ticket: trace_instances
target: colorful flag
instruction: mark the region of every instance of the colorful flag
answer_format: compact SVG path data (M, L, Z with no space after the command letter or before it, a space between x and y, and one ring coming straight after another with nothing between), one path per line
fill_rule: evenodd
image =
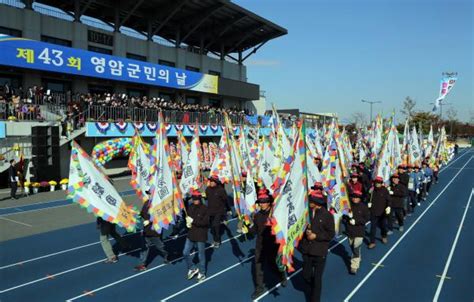
M453 88L457 80L457 77L449 76L448 76L441 78L439 95L435 102L435 104L432 110L432 112L436 112L441 105L441 103Z
M87 154L77 143L73 141L71 151L69 177L68 197L95 216L111 223L116 224L126 229L130 232L134 232L136 228L136 211L127 206L115 188Z
M222 134L217 151L217 153L212 164L210 172L210 176L217 176L222 183L229 183L231 179L230 159L229 150L227 143L227 133L228 129L225 127Z
M275 200L271 218L272 232L276 237L276 240L279 246L277 263L281 264L290 272L294 271L293 262L293 257L294 251L302 237L308 221L307 189L306 168L306 159L305 136L303 132L303 126L300 126L290 156L286 159L284 164L274 185L275 190L274 194Z
M138 134L138 131L132 139L132 145L133 147L129 155L128 167L131 172L131 181L130 183L136 192L137 196L144 202L148 201L147 191L150 191L151 186L150 175L151 166L150 149L149 145L144 142Z
M151 189L152 197L152 203L149 211L151 218L153 228L160 234L163 228L168 230L169 224L175 224L176 216L180 214L184 206L182 199L172 167L170 156L165 124L164 124L161 112L159 114L159 127L156 134L156 143L153 152L156 161L152 166L153 181Z
M190 194L192 188L200 188L200 177L201 161L199 160L201 156L200 153L202 152L199 137L199 128L196 124L194 131L194 136L191 142L191 149L188 155L187 161L183 167L181 180L179 186L181 191L183 195Z

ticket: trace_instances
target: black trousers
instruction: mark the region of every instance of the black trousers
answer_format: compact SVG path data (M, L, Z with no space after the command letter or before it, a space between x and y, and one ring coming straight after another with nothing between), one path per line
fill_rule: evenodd
M10 182L11 188L11 198L16 198L17 186L17 182Z
M382 238L386 238L387 236L386 217L382 213L382 216L371 216L371 220L370 237L370 243L375 243L375 239L377 228L377 227L381 229L381 232Z
M414 212L414 210L417 204L418 200L417 194L416 191L409 191L409 205L408 203L409 212Z
M218 215L214 215L210 216L211 232L213 239L214 242L221 243L221 223L224 217L224 215L220 214L216 214Z
M306 282L310 285L310 302L317 302L321 301L322 278L325 266L326 260L326 256L314 256L306 254L303 254L303 277Z
M393 208L394 215L398 222L398 224L400 227L404 225L404 219L403 208Z
M264 271L265 267L274 273L279 276L280 280L283 280L285 277L285 273L280 271L276 263L276 258L277 252L270 252L263 250L259 250L261 251L256 251L255 256L255 288L263 288L265 284L264 283Z

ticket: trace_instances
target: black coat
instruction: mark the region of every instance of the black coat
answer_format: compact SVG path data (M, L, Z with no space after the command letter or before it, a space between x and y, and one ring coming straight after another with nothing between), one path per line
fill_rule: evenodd
M151 222L146 226L143 227L143 235L146 237L159 237L160 235L153 229L152 225L152 221L150 221L150 216L149 212L150 202L145 202L141 210L140 215L142 217L143 221L148 220Z
M333 216L328 212L326 208L322 207L321 209L315 211L313 216L313 212L310 208L310 227L312 232L316 234L316 240L308 240L305 232L301 241L299 248L303 254L307 254L313 256L326 256L328 252L329 244L335 235L335 224Z
M408 187L409 180L409 176L408 173L404 172L406 173L399 174L399 180L400 184L405 185L403 186Z
M350 224L348 218L346 229L347 234L350 238L359 237L365 237L365 225L370 219L370 212L368 207L364 203L360 202L356 204L355 203L351 203L352 214L355 221L355 225Z
M9 182L16 182L16 178L17 174L16 170L14 166L10 165L9 170Z
M383 216L385 210L390 204L389 192L388 192L387 188L382 186L381 188L374 187L374 190L372 194L371 199L372 207L370 208L370 212L372 216Z
M368 175L365 170L360 172L360 179L364 187L364 192L367 192L369 189L371 185L370 179L369 179Z
M390 196L390 202L392 207L395 208L403 208L403 200L407 195L408 194L407 189L404 185L400 184L396 185L393 184L391 187L391 191L394 193Z
M218 185L215 187L207 187L205 191L208 204L207 204L209 216L218 215L224 215L228 207L228 196L223 186Z
M249 230L250 234L256 235L256 241L255 256L258 262L262 257L267 256L271 258L276 258L278 247L275 236L272 234L270 225L267 225L270 211L266 211L261 210L255 214L253 218L253 226Z
M197 205L191 204L188 208L187 213L189 217L193 218L192 227L188 230L188 234L187 238L194 242L205 242L207 241L209 222L209 218L208 209L205 205L201 204Z
M102 219L103 218L98 217L96 221L97 225L97 227L100 229L101 235L107 236L105 235L111 235L116 232L116 225Z

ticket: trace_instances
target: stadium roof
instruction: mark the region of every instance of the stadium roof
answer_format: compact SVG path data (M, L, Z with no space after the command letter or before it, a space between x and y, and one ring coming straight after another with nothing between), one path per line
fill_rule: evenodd
M287 34L287 30L227 0L99 0L34 0L36 2L59 8L79 20L83 14L103 21L112 26L117 30L122 26L131 28L145 35L150 39L155 35L162 37L178 46L182 44L202 49L203 53L208 51L223 56L233 53L240 53L238 58L242 61L271 39ZM242 58L243 52L252 49L246 56Z

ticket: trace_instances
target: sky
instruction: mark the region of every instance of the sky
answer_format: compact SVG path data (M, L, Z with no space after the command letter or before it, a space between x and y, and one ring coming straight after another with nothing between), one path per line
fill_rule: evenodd
M474 58L474 1L470 0L232 0L237 4L287 29L288 34L268 42L246 61L248 81L260 85L260 89L266 91L267 103L273 103L280 109L298 108L302 111L315 113L326 112L337 113L342 120L350 121L353 113L362 112L369 118L370 106L360 100L383 102L373 106L374 114L379 112L385 115L395 110L398 120L403 117L400 111L405 97L409 96L416 101L415 111L430 111L434 105L428 104L438 97L442 72L458 72L458 81L444 101L449 104L443 107L443 117L450 106L457 112L457 119L468 122L474 118Z

